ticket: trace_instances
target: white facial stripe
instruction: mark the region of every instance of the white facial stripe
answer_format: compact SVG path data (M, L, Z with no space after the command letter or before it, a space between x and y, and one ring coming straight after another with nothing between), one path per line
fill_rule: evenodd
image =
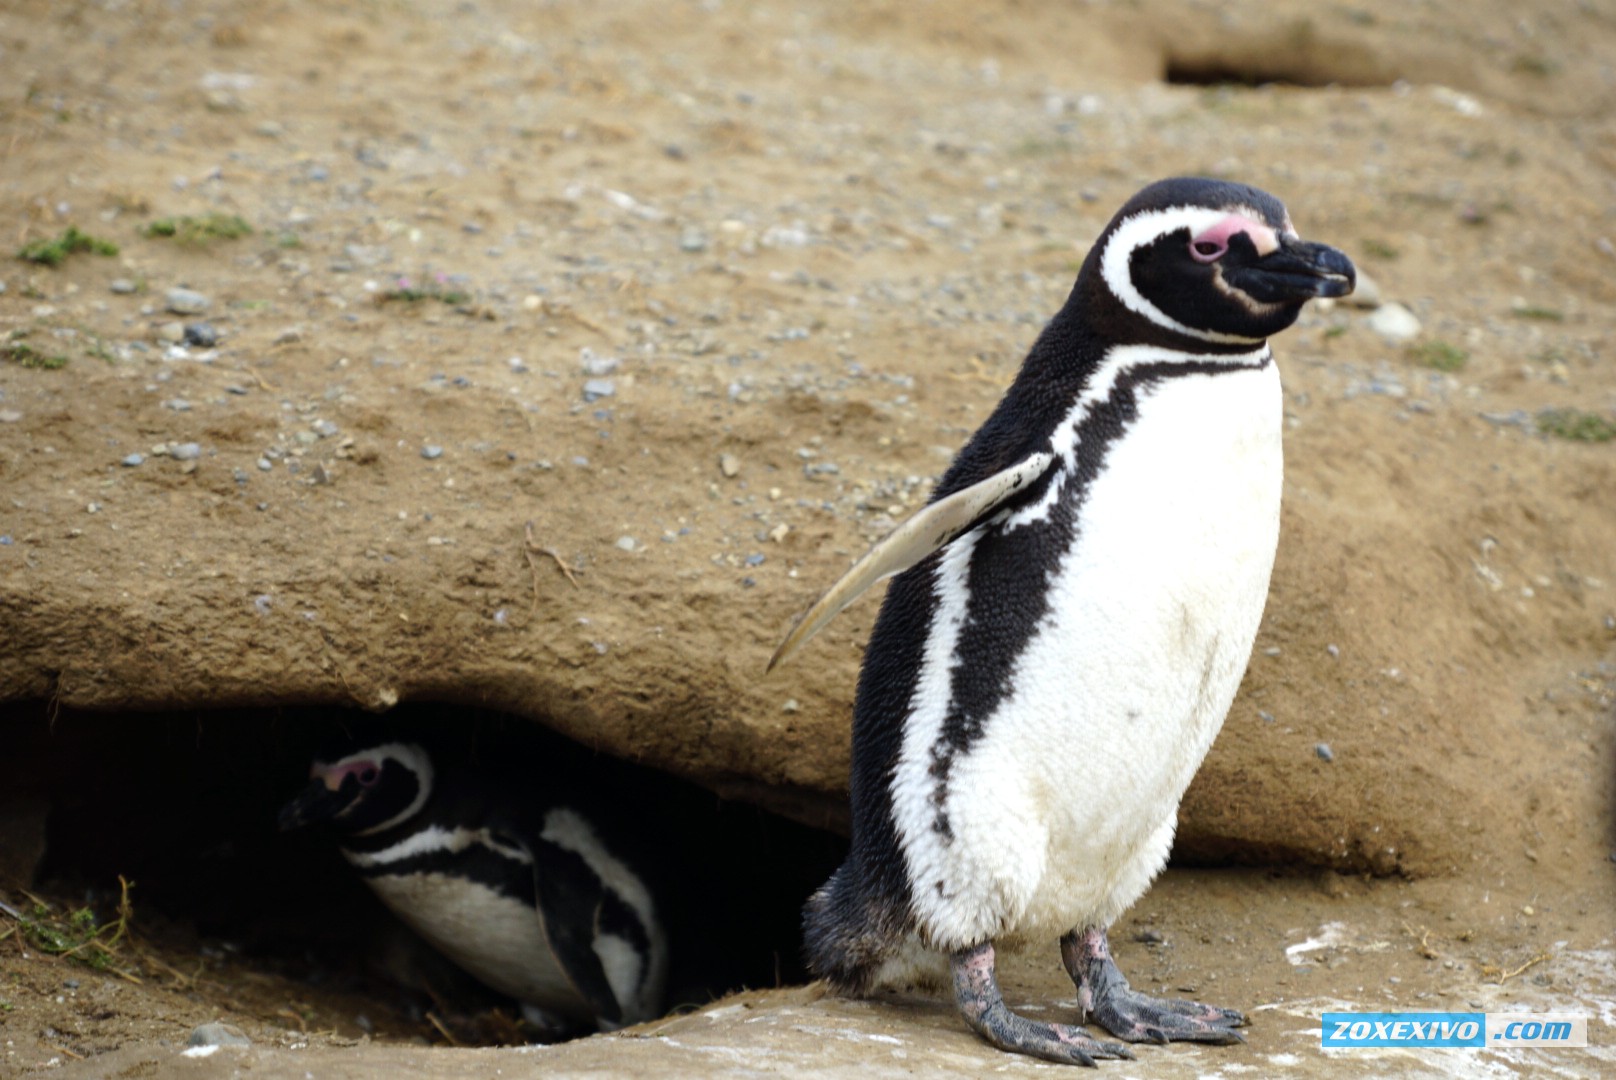
M1163 210L1142 212L1125 218L1111 235L1102 254L1100 262L1103 278L1113 293L1126 307L1161 327L1193 338L1224 344L1254 344L1264 339L1193 328L1174 320L1144 297L1133 283L1130 270L1132 253L1165 234L1187 228L1192 236L1215 227L1233 211L1243 213L1244 207L1218 209L1190 206L1178 206Z
M389 760L398 762L415 775L418 788L416 795L410 804L399 813L381 823L356 834L371 835L401 823L420 811L431 795L434 773L430 758L422 748L414 744L398 742L384 744L348 755L328 765L315 765L316 776L334 772L361 761L374 761L378 768L384 768Z

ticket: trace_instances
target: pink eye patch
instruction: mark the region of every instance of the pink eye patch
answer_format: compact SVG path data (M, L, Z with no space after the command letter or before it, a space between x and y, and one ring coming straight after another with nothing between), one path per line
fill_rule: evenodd
M376 762L360 760L325 768L316 767L312 770L314 777L323 780L327 788L333 791L340 789L345 779L350 775L356 775L362 784L366 786L374 782L380 770Z
M1230 214L1192 238L1190 245L1190 253L1197 262L1210 263L1222 257L1227 251L1230 240L1235 234L1246 233L1260 255L1268 255L1279 248L1278 234L1271 226L1239 214Z

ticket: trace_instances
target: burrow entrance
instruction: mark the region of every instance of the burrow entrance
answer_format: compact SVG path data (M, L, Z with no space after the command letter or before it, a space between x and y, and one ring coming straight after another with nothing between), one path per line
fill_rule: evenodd
M0 758L0 896L18 907L24 888L68 906L89 905L102 919L113 917L121 877L133 883L134 926L178 935L204 956L215 954L308 985L374 999L373 1015L405 1016L421 1024L415 1034L436 1038L424 1022L515 1009L437 956L371 895L337 851L334 836L320 829L279 832L276 811L305 785L314 750L345 725L376 725L373 715L321 708L152 714L58 713L38 704L0 710L7 751ZM531 761L536 788L556 769L588 784L643 818L660 839L653 872L671 940L670 1010L707 1002L732 990L794 984L808 979L800 957L800 910L808 894L828 877L846 851L846 840L742 803L726 801L691 783L588 750L529 721L446 706L410 705L386 715L388 730L429 743L435 753L466 760ZM457 1041L506 1041L518 1037L514 1027L474 1022L454 1029Z

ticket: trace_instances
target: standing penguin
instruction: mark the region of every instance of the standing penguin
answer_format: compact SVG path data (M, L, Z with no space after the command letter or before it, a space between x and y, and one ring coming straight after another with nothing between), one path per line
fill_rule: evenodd
M659 1016L668 970L668 944L651 890L581 801L569 794L535 798L533 785L493 767L440 770L424 746L394 736L380 735L350 741L315 758L308 788L279 813L282 830L329 820L341 834L340 849L380 899L435 948L484 984L521 1002L530 1021L556 1034L583 1026L611 1030Z
M1180 177L1151 184L1125 203L1088 254L1067 302L1041 333L1001 402L944 474L929 505L878 545L804 615L769 663L773 668L873 582L896 572L867 645L854 711L851 786L853 837L848 859L806 905L808 965L839 991L856 994L911 978L929 961L946 955L958 1006L968 1025L997 1047L1067 1064L1131 1055L1125 1046L1008 1011L996 983L994 943L1059 937L1064 965L1077 987L1080 1015L1127 1042L1240 1042L1241 1013L1190 1001L1153 999L1131 989L1108 953L1107 927L1143 893L1168 858L1181 797L1225 719L1257 634L1277 543L1282 475L1282 395L1267 337L1292 325L1307 299L1350 294L1356 271L1341 251L1299 239L1281 202L1249 185Z

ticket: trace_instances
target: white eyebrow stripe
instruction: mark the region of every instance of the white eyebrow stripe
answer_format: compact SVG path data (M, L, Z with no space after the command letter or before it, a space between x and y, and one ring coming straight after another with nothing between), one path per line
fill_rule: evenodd
M1215 343L1248 345L1260 343L1263 339L1189 327L1170 317L1143 296L1134 284L1131 275L1131 258L1134 251L1167 233L1187 228L1192 236L1213 227L1230 214L1230 209L1189 206L1185 205L1137 213L1124 219L1112 233L1101 256L1100 263L1103 278L1115 296L1128 308L1159 326L1186 336ZM1236 206L1236 211L1249 209Z

